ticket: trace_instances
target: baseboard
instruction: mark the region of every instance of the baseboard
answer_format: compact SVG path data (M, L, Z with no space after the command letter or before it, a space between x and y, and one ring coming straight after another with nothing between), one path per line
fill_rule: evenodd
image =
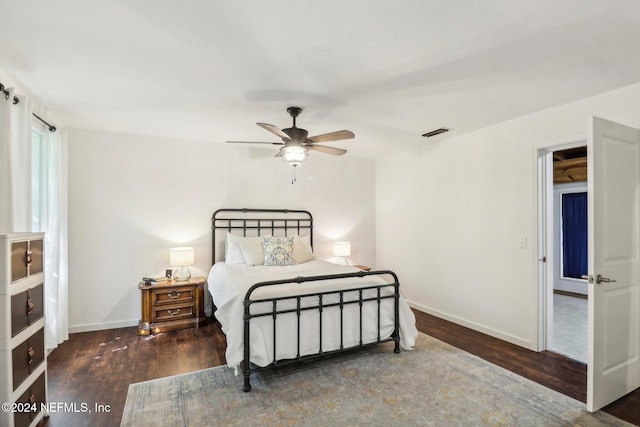
M109 322L96 324L89 324L70 326L69 329L69 333L76 333L96 331L101 330L121 328L134 326L138 326L139 319L134 320L122 321L113 322Z
M421 311L468 328L502 340L531 350L536 351L535 347L531 341L490 328L458 317L450 315L410 301L407 301L410 307Z

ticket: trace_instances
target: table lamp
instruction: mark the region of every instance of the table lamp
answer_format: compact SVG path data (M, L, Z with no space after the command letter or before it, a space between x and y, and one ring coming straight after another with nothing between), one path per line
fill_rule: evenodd
M192 266L195 262L195 250L191 247L179 247L170 249L170 265L179 267L173 272L173 281L187 281L191 278L191 274L187 266Z
M337 257L336 264L348 265L347 257L351 254L350 242L333 242L333 255Z

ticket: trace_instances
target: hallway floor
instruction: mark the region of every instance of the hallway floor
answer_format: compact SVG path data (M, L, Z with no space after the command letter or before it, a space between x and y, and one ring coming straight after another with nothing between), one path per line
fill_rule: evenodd
M587 362L588 339L588 322L587 299L558 294L554 294L554 322L553 335L549 349L550 350L585 363Z

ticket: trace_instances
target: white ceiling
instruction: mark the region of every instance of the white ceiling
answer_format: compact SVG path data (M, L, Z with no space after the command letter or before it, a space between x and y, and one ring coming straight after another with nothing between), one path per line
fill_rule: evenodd
M193 139L222 144L226 140L278 141L276 137L254 124L261 121L285 128L292 122L284 109L293 104L304 108L297 125L310 130L310 136L347 128L357 134L354 140L329 144L349 149L349 156L374 158L396 149L427 143L421 134L439 127L451 128L454 135L640 81L640 2L636 0L397 0L288 0L183 1L169 0L0 0L0 67L41 103L56 111L67 126Z

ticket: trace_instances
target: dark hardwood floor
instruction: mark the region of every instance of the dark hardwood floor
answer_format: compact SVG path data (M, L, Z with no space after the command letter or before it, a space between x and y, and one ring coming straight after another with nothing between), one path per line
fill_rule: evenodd
M51 414L45 425L53 427L78 427L119 426L128 390L129 384L198 370L225 364L226 340L217 323L211 323L203 327L176 331L143 337L137 336L137 327L124 328L74 334L48 356L48 397L50 402L86 404L91 412L76 412L64 410ZM108 412L96 412L95 404L108 406Z
M587 387L587 368L585 364L548 351L536 352L520 347L430 315L414 310L418 330L477 356L538 383L586 403ZM640 426L640 388L605 407L604 411L633 424Z
M217 323L211 323L203 327L171 332L148 337L138 337L136 327L72 334L69 340L53 351L49 357L48 389L50 402L85 404L91 412L74 412L66 410L51 414L45 425L50 427L85 426L119 426L129 384L221 365L225 363L224 351L226 347L225 337ZM502 367L581 401L586 402L586 365L550 352L534 352L415 310L418 329L423 332ZM640 426L640 389L606 407L604 411ZM102 405L105 411L101 412L95 410L95 404Z

